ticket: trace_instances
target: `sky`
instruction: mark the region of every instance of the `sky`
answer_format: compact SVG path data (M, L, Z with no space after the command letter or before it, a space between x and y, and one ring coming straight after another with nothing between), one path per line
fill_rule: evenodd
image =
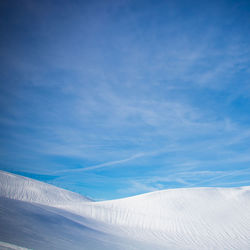
M249 0L229 1L142 0L86 1L45 0L41 1L22 0L0 2L0 140L0 169L33 178L80 193L96 200L115 199L163 189L198 187L230 187L250 185L250 4Z

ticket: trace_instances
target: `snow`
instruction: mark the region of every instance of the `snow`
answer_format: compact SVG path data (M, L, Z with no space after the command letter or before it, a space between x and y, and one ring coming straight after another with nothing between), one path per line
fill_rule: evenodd
M38 181L25 177L5 172L0 170L0 195L8 198L20 200L30 202L35 202L40 204L54 206L58 204L65 204L80 201L89 201L91 200L78 194L73 192L69 191Z
M90 201L86 197L40 182L31 179L0 171L0 226L0 241L27 248L38 249L149 249L236 249L244 250L249 249L250 243L250 187L230 188L201 188L175 189L159 191L122 199L97 202Z

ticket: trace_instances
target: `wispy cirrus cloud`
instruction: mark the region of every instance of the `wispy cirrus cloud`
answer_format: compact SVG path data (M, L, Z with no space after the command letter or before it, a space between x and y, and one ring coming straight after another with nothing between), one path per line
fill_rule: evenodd
M21 1L19 7L4 2L2 32L5 36L0 45L5 63L1 64L0 108L1 116L0 120L1 168L8 170L24 170L40 174L58 172L60 176L52 181L58 185L65 185L82 191L87 190L98 196L97 190L103 189L108 194L123 189L130 183L132 193L137 189L143 192L167 187L209 185L216 183L230 183L245 182L248 174L223 175L237 169L247 170L250 161L249 128L249 63L249 20L248 5L245 1L229 2L191 2L187 5L184 1L159 1L153 4L146 0L143 5L129 1L111 1L104 4L99 1L56 4L50 1L39 3ZM89 190L94 179L98 184Z
M197 187L226 187L232 185L236 186L243 185L249 185L249 181L250 169L232 170L231 171L225 170L217 170L213 171L207 170L203 170L197 171L196 168L182 171L176 171L176 173L166 172L160 176L151 176L139 178L132 180L128 180L128 187L124 189L117 190L122 194L126 195L130 193L137 194L144 192L149 192L166 189L173 188L182 187L186 188ZM243 176L247 177L243 180L241 179L242 175Z
M102 168L113 166L116 166L133 160L144 156L146 154L142 153L138 153L138 154L132 156L128 158L114 161L107 162L100 164L99 164L92 166L87 166L83 168L74 169L70 169L66 170L58 171L55 173L60 173L77 172L82 172L89 171L97 169Z

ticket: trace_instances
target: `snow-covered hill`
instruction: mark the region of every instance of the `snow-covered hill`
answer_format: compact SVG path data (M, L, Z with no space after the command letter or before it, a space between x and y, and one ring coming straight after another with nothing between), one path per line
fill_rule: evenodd
M0 238L0 243L11 244L34 249L145 249L238 249L250 249L250 187L232 188L198 188L165 190L122 199L98 202L93 202L77 194L34 180L0 171L0 178Z
M5 172L0 170L0 195L8 198L30 202L33 202L45 205L55 206L61 204L65 204L73 202L82 201L90 201L89 199L78 194L73 192L69 191L38 181L25 177Z

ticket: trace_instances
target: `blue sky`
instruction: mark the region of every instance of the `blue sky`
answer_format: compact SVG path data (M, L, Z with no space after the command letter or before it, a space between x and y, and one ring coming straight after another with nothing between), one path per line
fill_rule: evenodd
M123 197L168 188L210 186L235 186L250 185L250 1L126 1L37 1L21 0L17 1L1 1L0 38L1 57L0 92L0 169L24 175L75 191L98 200Z

